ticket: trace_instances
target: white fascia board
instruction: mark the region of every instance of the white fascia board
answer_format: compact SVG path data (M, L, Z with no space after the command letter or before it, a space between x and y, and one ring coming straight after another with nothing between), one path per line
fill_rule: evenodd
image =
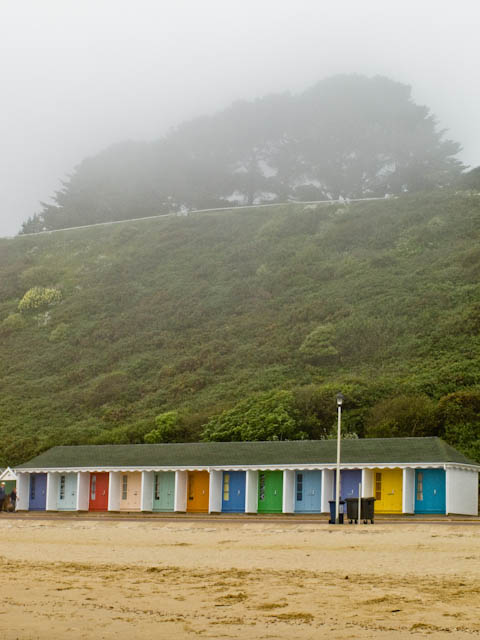
M61 473L84 472L97 473L115 471L125 473L147 471L161 472L188 471L243 471L252 470L256 471L293 470L303 471L310 470L336 469L336 463L311 463L305 464L229 465L201 466L136 466L132 467L120 466L77 467L23 468L14 470L16 474L23 473ZM379 463L341 463L340 467L345 470L364 469L395 469L412 468L416 469L437 468L445 469L454 468L480 472L480 465L475 465L447 462Z

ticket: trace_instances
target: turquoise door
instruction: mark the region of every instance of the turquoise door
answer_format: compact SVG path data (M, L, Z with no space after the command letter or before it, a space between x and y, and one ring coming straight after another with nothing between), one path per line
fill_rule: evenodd
M321 512L321 480L322 476L321 471L302 471L296 473L295 496L295 511L308 513Z
M57 501L57 510L76 510L77 494L77 474L73 473L68 473L60 475L58 496Z
M440 513L444 514L446 511L446 481L444 469L417 469L415 481L415 513Z
M175 475L175 472L161 472L155 474L154 479L153 511L157 511L166 512L174 510Z

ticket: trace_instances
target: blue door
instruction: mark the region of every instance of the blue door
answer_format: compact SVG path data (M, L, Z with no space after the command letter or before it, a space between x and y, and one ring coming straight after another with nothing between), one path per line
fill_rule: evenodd
M358 498L358 487L362 480L362 470L341 470L340 475L340 496L342 500L349 498ZM336 471L334 474L334 484L333 499L335 499L336 483Z
M295 486L295 511L308 513L321 512L321 483L322 475L321 471L300 471L296 473Z
M223 486L222 509L223 512L245 512L245 497L246 475L244 471L229 471L223 473Z
M440 513L444 514L446 510L445 470L441 469L417 469L415 483L415 513Z
M46 510L46 497L47 477L47 473L30 474L30 484L29 507L30 510Z

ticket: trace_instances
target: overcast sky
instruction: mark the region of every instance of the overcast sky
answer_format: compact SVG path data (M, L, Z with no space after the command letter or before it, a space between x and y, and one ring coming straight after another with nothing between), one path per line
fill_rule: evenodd
M412 85L414 100L430 107L450 136L462 144L461 160L473 166L480 165L480 85L479 80L480 40L480 3L476 0L403 0L399 2L373 0L157 0L0 0L0 235L14 235L24 220L40 210L39 201L47 201L79 161L115 142L130 139L155 139L182 120L225 107L235 99L248 99L287 89L297 93L330 74L358 72L370 75L381 74Z

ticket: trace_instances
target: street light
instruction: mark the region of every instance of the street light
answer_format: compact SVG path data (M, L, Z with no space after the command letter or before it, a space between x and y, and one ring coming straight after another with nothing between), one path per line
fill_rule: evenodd
M338 524L340 523L339 513L340 491L340 464L341 442L341 410L344 398L343 394L339 392L336 397L337 405L338 419L337 442L337 453L336 476L336 500L335 523Z

